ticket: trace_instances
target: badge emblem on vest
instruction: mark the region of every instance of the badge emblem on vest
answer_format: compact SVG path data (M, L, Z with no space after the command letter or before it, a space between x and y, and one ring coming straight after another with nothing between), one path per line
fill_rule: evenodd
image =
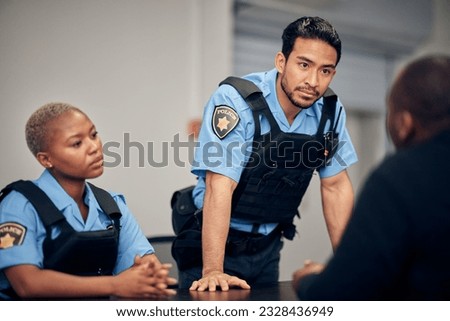
M12 247L16 245L22 245L26 232L26 228L20 224L11 222L7 222L0 225L0 249L4 249Z
M240 119L237 113L231 107L222 105L220 106L216 106L213 114L212 121L212 125L214 132L218 138L222 139L226 137L237 125Z

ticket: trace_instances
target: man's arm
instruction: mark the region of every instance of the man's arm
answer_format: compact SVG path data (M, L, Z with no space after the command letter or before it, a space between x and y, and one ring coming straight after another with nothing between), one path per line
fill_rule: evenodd
M321 179L321 190L323 211L333 250L337 248L344 230L351 215L354 204L354 194L352 185L346 170L345 170L334 176Z
M207 289L210 291L215 291L216 287L221 287L222 291L227 291L230 285L245 288L250 288L245 281L233 276L230 276L224 273L224 267L225 247L230 223L232 198L233 192L237 185L235 181L226 176L208 171L206 174L206 186L203 210L202 243L203 265L203 275L201 279L194 282L190 289L193 290L203 291Z

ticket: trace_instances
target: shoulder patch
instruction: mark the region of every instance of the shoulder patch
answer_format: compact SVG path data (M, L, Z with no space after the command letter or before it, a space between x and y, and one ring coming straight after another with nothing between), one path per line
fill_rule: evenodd
M237 125L240 119L238 115L235 110L228 106L220 105L221 106L216 106L212 118L212 125L214 132L218 138L222 139L226 137Z
M12 247L18 245L22 244L25 237L26 232L27 228L20 224L12 222L7 222L0 225L0 250Z

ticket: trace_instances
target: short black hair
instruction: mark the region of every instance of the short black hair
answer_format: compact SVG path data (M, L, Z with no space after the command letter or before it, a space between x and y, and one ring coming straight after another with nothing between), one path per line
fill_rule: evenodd
M297 38L314 39L318 39L324 41L335 49L337 53L337 57L336 66L340 60L342 47L341 41L337 32L333 26L325 19L318 17L309 17L305 16L298 19L287 26L284 30L282 36L282 52L287 60L293 49L294 44Z

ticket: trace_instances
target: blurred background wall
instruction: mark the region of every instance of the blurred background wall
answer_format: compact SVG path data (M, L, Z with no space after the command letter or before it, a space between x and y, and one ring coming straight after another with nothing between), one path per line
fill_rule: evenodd
M0 0L0 185L4 186L12 180L37 178L42 170L26 147L24 136L24 125L30 114L43 104L53 101L69 102L83 109L95 123L107 149L105 174L94 181L99 185L124 194L130 207L147 235L152 236L172 234L169 203L173 190L195 183L195 178L189 171L193 141L189 142L186 127L189 120L201 117L203 105L221 80L230 74L239 75L273 68L274 56L281 46L281 32L287 24L303 15L317 15L327 19L335 26L343 41L343 54L332 87L339 95L348 112L348 127L361 161L349 170L356 193L370 170L392 149L385 135L384 122L386 90L399 67L412 58L431 52L450 53L450 1L446 0L224 0L77 0ZM332 254L322 215L318 181L315 177L300 209L303 218L296 223L300 234L293 242L286 242L282 255L280 280L290 279L292 272L308 258L324 262Z

